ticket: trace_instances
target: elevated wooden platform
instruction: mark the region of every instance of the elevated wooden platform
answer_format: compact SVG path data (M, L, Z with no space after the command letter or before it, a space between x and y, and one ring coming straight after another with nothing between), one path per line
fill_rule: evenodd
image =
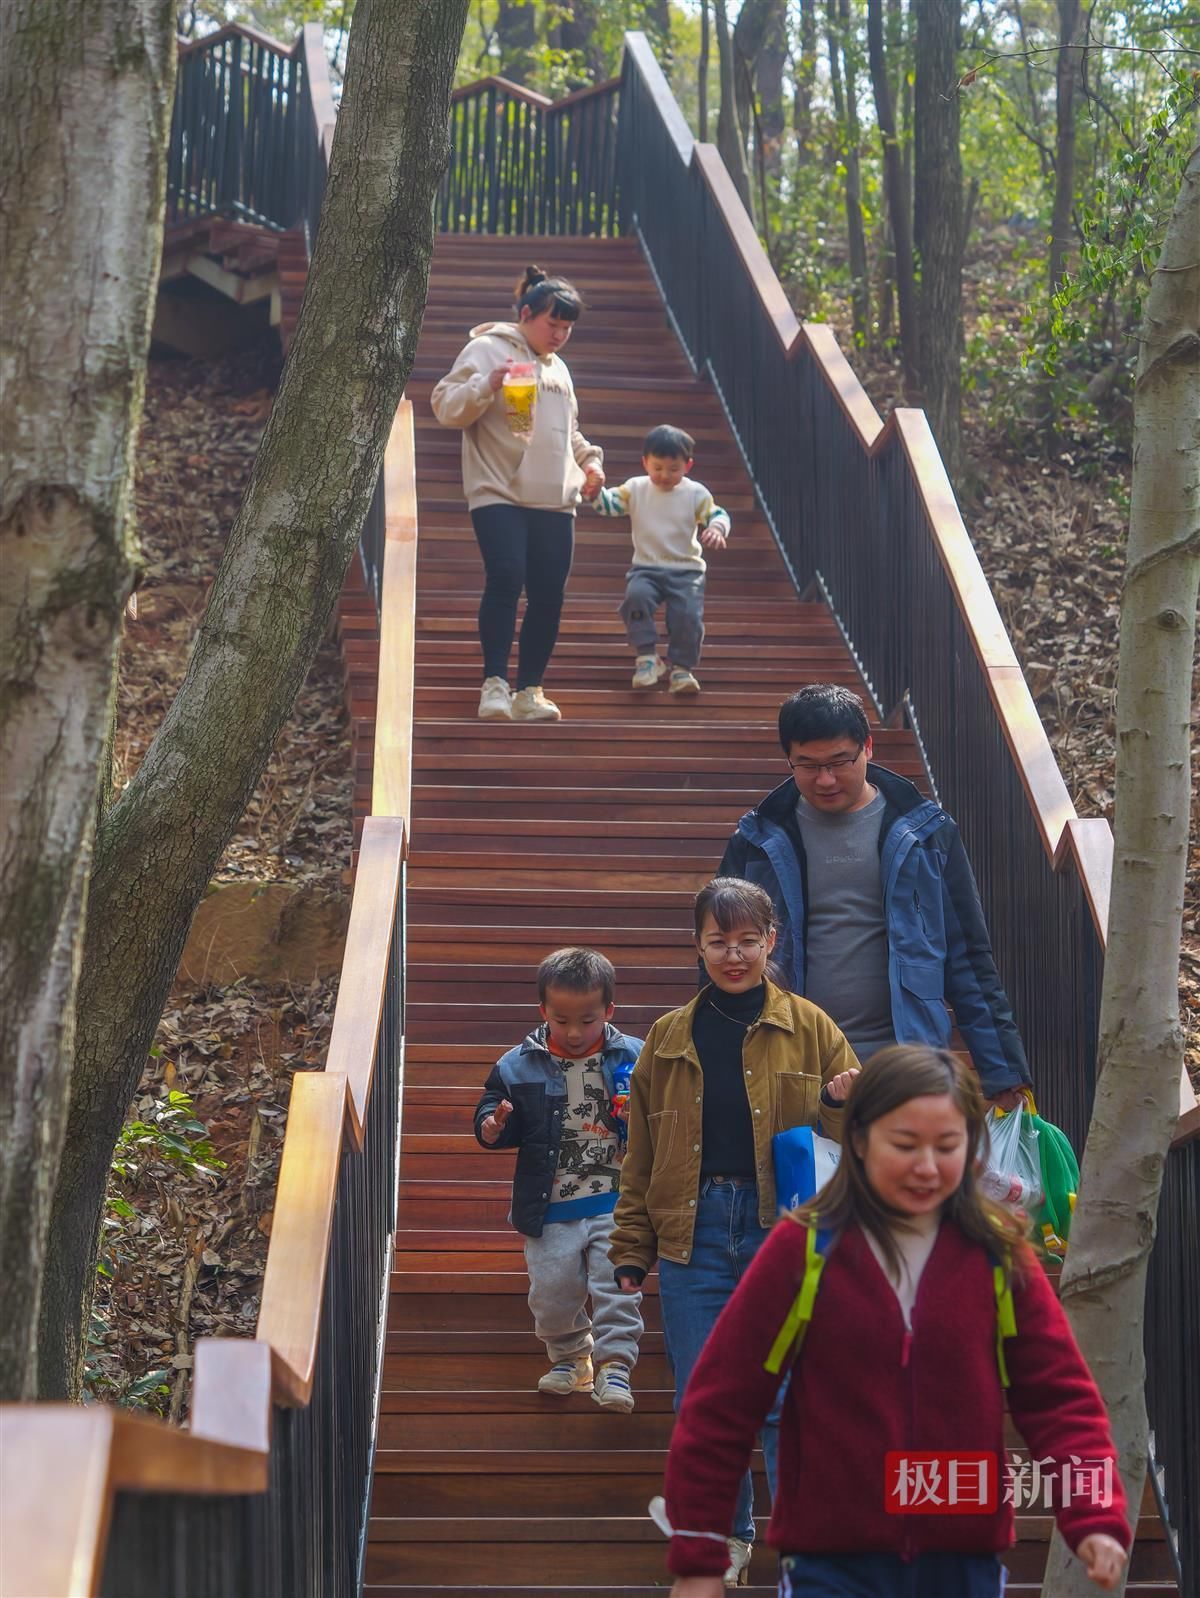
M808 680L839 680L866 692L831 614L797 599L713 390L691 374L634 240L440 238L435 256L425 327L408 396L415 402L420 526L416 628L416 700L408 923L407 1045L399 1217L366 1580L368 1594L439 1598L482 1593L648 1596L666 1586L665 1544L644 1513L659 1485L670 1428L671 1388L652 1274L633 1415L605 1415L585 1395L557 1401L533 1390L546 1361L531 1327L519 1237L505 1224L513 1156L481 1151L471 1133L471 1110L491 1062L536 1022L535 964L556 946L583 941L606 952L618 968L618 1022L634 1034L695 991L689 907L742 811L787 774L774 731L779 699ZM683 702L630 688L632 662L617 613L629 556L629 525L581 511L562 633L545 685L566 719L550 727L478 722L475 713L481 672L475 623L482 573L459 482L459 439L433 420L428 395L476 323L509 315L510 287L529 260L573 279L589 306L566 352L578 389L582 430L604 446L610 483L640 471L640 442L651 425L671 421L697 436L695 473L733 513L730 550L711 560L701 697ZM365 605L347 598L361 618L352 693L358 725L357 799L364 810L370 797L371 686L378 655ZM1010 1593L1037 1593L1051 1522L1028 1516L1010 1562ZM1157 1520L1145 1520L1129 1592L1174 1591ZM924 786L920 755L910 732L877 728L878 757ZM774 1593L775 1559L762 1543L750 1592Z

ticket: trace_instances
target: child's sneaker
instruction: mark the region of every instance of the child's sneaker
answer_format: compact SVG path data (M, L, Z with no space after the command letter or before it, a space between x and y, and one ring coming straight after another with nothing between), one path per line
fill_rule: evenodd
M558 1361L538 1381L538 1391L549 1394L567 1395L573 1392L591 1392L593 1388L593 1371L591 1357L586 1355L579 1359L568 1358Z
M532 686L518 691L512 700L511 713L513 719L532 721L561 721L561 713L558 707L545 696L541 686Z
M479 719L513 719L512 698L507 682L498 676L486 678L482 686L478 712Z
M646 655L637 657L631 685L637 689L653 688L668 669L665 662L656 655Z
M631 1389L629 1368L622 1364L614 1361L601 1364L595 1376L593 1398L602 1408L628 1413L634 1408L634 1399Z
M752 1544L738 1537L729 1537L727 1541L730 1563L723 1577L724 1587L735 1587L748 1586L750 1578L750 1564L752 1553Z
M674 695L694 695L700 693L701 689L699 682L692 672L684 668L676 667L671 670L669 685L669 692Z

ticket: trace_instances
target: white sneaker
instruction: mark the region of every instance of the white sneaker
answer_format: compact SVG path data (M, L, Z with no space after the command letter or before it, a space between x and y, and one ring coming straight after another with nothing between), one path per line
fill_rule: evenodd
M632 682L633 688L646 689L654 687L668 669L665 662L656 655L637 656Z
M634 1399L631 1389L629 1368L615 1360L601 1365L595 1375L593 1399L603 1408L625 1413L630 1412L634 1407Z
M540 1392L558 1395L567 1395L573 1392L591 1392L593 1388L593 1370L591 1358L586 1355L579 1359L568 1358L558 1361L539 1380L537 1385Z
M692 695L699 694L702 686L690 670L676 666L671 671L668 687L671 695Z
M738 1537L729 1537L727 1541L730 1563L723 1577L724 1587L733 1587L748 1586L750 1579L750 1564L752 1552L752 1544Z
M540 686L533 686L518 691L512 699L511 706L511 717L516 720L537 721L561 721L561 713L557 705L548 699Z
M478 712L479 719L513 719L512 698L507 682L502 678L493 676L486 679L482 686Z

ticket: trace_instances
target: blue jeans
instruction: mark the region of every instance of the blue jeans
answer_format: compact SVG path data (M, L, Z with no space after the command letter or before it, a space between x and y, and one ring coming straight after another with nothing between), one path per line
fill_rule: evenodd
M923 1553L908 1563L889 1553L830 1555L799 1554L782 1556L779 1598L1002 1598L1006 1573L994 1554Z
M678 1411L689 1377L710 1332L744 1272L769 1233L759 1224L757 1188L751 1181L739 1184L707 1178L700 1183L690 1263L659 1260L660 1302L666 1347L675 1379L674 1408ZM770 1493L775 1491L781 1392L765 1422L761 1436ZM754 1536L752 1475L748 1470L739 1495L731 1534L749 1542Z

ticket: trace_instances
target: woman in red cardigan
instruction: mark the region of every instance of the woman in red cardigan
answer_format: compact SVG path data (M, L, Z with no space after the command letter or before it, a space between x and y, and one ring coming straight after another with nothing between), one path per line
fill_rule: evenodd
M673 1530L669 1556L674 1598L721 1598L726 1533L754 1437L778 1391L779 1369L792 1369L780 1425L778 1484L767 1540L781 1555L780 1598L998 1598L1004 1587L1000 1556L1013 1542L1014 1513L1004 1478L1004 1397L1033 1458L1060 1488L1052 1505L1060 1530L1099 1588L1117 1585L1130 1540L1124 1498L1104 1406L1060 1306L1015 1218L980 1196L975 1178L987 1135L983 1107L975 1077L948 1052L912 1045L881 1050L865 1065L847 1100L839 1171L811 1204L776 1225L722 1314L691 1376L673 1436L666 1473L665 1516Z

